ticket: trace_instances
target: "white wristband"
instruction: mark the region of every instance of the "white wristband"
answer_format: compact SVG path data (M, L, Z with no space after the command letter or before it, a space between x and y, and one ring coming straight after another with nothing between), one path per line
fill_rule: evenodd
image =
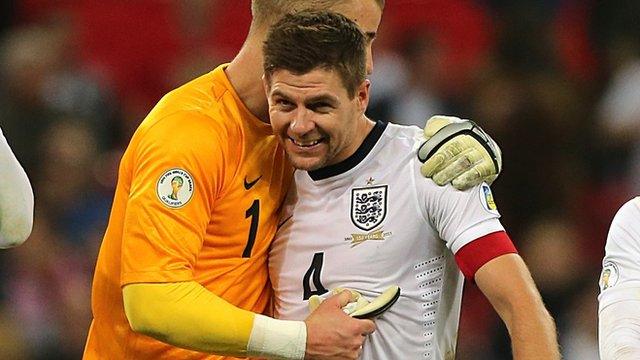
M253 325L247 348L248 356L253 357L260 357L268 359L299 360L304 360L306 345L306 324L302 321L298 321L280 320L256 314Z

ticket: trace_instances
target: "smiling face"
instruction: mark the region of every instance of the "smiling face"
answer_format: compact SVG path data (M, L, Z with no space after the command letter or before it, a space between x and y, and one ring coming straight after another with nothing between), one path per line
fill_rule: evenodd
M283 146L294 168L310 171L334 164L346 159L357 150L367 133L368 120L363 116L368 102L369 81L365 79L355 92L355 96L350 97L341 77L336 71L317 68L304 74L295 74L287 70L275 70L268 80L265 76L264 83L269 105L269 111L272 127Z
M369 82L366 78L366 56L367 38L356 23L345 16L334 12L300 12L285 16L271 28L264 45L264 85L269 107L269 115L274 132L282 143L292 163L296 168L310 171L341 162L355 152L366 136L373 124L363 115L369 100Z

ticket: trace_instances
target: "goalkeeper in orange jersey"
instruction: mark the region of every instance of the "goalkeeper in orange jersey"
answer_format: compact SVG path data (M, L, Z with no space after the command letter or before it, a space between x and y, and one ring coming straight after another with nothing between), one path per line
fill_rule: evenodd
M352 300L348 291L326 301L304 321L283 321L264 316L271 294L268 281L267 254L278 224L279 210L291 181L293 170L269 125L268 106L262 85L262 45L269 27L287 13L303 9L333 10L353 19L367 35L368 71L372 71L371 44L376 34L384 5L384 0L253 0L252 5L253 20L244 46L233 60L169 93L161 100L137 129L122 159L110 220L99 252L92 289L92 321L84 353L84 359L216 359L227 356L290 359L354 359L358 357L365 337L376 329L372 321L349 318L340 308ZM427 124L427 132L447 134L442 140L425 144L425 173L440 183L453 181L455 186L462 187L495 178L499 171L499 152L449 124L449 120Z

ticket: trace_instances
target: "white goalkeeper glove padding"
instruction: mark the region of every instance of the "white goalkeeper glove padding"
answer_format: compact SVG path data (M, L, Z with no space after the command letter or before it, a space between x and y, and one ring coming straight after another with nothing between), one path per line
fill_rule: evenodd
M356 300L349 303L341 309L349 316L360 319L369 319L378 316L390 308L398 299L400 295L400 289L397 285L393 285L385 290L383 293L371 301L369 301L356 291L348 289L339 288L333 289L330 293L330 295L339 293L345 290L351 291L351 292ZM308 301L309 310L312 312L317 308L324 299L323 297L316 295L312 295Z
M502 155L500 149L494 140L472 121L450 116L437 115L430 118L425 125L424 132L426 140L420 147L418 151L419 160L424 163L421 167L421 172L423 176L430 178L436 183L441 186L451 182L456 189L463 190L470 188L483 182L490 184L497 178L502 169Z

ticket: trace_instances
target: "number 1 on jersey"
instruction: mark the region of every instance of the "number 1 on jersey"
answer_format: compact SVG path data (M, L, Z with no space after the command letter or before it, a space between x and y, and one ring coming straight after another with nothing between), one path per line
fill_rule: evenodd
M318 252L320 253L315 253L310 267L306 272L303 278L303 287L304 291L303 300L307 300L313 295L321 295L327 293L328 291L322 284L320 278L323 262L324 252ZM315 290L311 290L311 281L312 279Z
M248 258L251 256L251 252L254 245L258 227L259 221L260 204L259 199L255 199L252 204L250 208L246 210L245 218L251 218L250 230L249 231L247 243L242 255L243 258Z

